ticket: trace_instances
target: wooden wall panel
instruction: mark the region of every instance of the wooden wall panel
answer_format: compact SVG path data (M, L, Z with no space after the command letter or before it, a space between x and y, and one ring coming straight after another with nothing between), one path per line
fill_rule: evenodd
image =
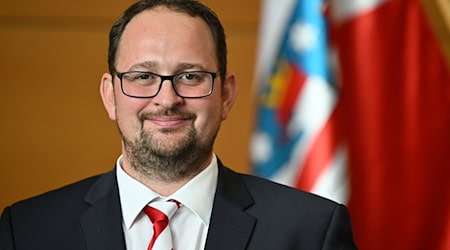
M69 183L94 174L111 170L120 151L120 139L113 122L109 120L103 108L98 91L101 74L107 70L106 56L108 34L111 24L121 12L131 1L108 1L104 0L92 1L60 1L52 0L34 1L30 0L20 1L7 0L0 3L0 70L1 80L0 103L0 136L2 140L0 151L2 162L0 169L0 209L13 202ZM236 73L239 84L239 97L229 119L225 121L217 141L215 150L225 163L240 171L248 172L248 145L253 121L252 90L259 7L259 1L216 0L218 1L206 1L220 16L226 29L229 48L229 70Z
M75 180L112 167L119 151L119 142L114 125L108 119L100 101L98 92L101 73L105 70L105 34L86 32L65 32L50 30L9 30L1 29L2 42L0 53L4 59L1 64L2 91L0 91L0 112L2 121L0 127L2 163L0 170L0 197L2 202L40 192Z
M102 0L95 1L87 0L66 1L48 0L42 0L38 1L28 0L19 1L15 0L2 0L0 4L0 16L5 17L24 17L28 18L33 17L54 18L58 17L70 19L70 18L79 19L83 17L106 18L115 18L120 13L129 5L135 1L128 0L110 1Z
M421 2L424 7L426 12L435 32L436 32L438 40L446 58L447 64L450 69L450 0L421 0Z

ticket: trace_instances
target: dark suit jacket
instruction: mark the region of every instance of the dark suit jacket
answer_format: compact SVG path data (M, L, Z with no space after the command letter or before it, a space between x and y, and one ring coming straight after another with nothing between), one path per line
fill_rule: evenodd
M260 178L236 173L219 163L219 177L205 250L271 250L356 249L353 240L348 212L346 208L326 199L268 181ZM72 250L125 250L125 242L122 227L122 217L115 171L96 176L62 188L15 204L5 209L0 220L0 250Z

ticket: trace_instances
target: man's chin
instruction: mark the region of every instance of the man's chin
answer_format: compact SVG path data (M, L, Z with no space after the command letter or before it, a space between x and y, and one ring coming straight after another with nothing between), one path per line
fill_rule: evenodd
M169 144L175 146L187 138L187 134L186 132L176 131L157 131L152 134L152 139L158 143L156 144L162 144L160 145Z
M173 154L179 152L179 151L184 149L189 142L186 140L186 136L184 135L178 134L174 134L170 133L172 134L160 134L153 136L153 142L155 150L162 153L166 151L166 154Z

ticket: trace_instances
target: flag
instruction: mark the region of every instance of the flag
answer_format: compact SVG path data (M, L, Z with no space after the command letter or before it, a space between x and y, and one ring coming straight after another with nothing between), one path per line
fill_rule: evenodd
M348 183L346 171L346 149L338 140L335 128L336 122L335 109L339 93L330 65L330 53L324 1L320 0L294 1L267 0L263 4L261 40L257 72L258 86L258 114L251 146L253 169L256 174L290 186L321 195L340 202L346 202L348 194Z
M351 192L349 204L356 242L361 249L421 249L446 250L450 249L450 69L430 22L420 0L332 0L332 12L335 17L333 30L336 40L341 83L340 102L338 113L340 124L345 127L349 167Z

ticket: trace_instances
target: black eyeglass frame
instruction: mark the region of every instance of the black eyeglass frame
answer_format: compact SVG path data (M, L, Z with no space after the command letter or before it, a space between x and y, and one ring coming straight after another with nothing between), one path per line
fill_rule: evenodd
M184 98L188 98L192 99L197 98L203 98L209 96L213 93L215 80L219 73L220 72L200 71L185 71L172 75L162 75L158 74L148 71L128 71L126 72L116 72L116 74L120 81L121 90L124 95L129 97L136 98L152 98L158 95L162 87L162 85L165 80L169 80L171 83L173 89L177 96ZM132 95L125 93L123 86L123 76L128 73L146 73L151 74L157 76L161 79L158 89L154 95L146 96L138 96ZM186 74L187 73L206 73L210 75L211 75L212 80L211 81L211 88L209 92L207 94L199 96L184 96L179 93L178 92L174 82L174 78L182 74Z

